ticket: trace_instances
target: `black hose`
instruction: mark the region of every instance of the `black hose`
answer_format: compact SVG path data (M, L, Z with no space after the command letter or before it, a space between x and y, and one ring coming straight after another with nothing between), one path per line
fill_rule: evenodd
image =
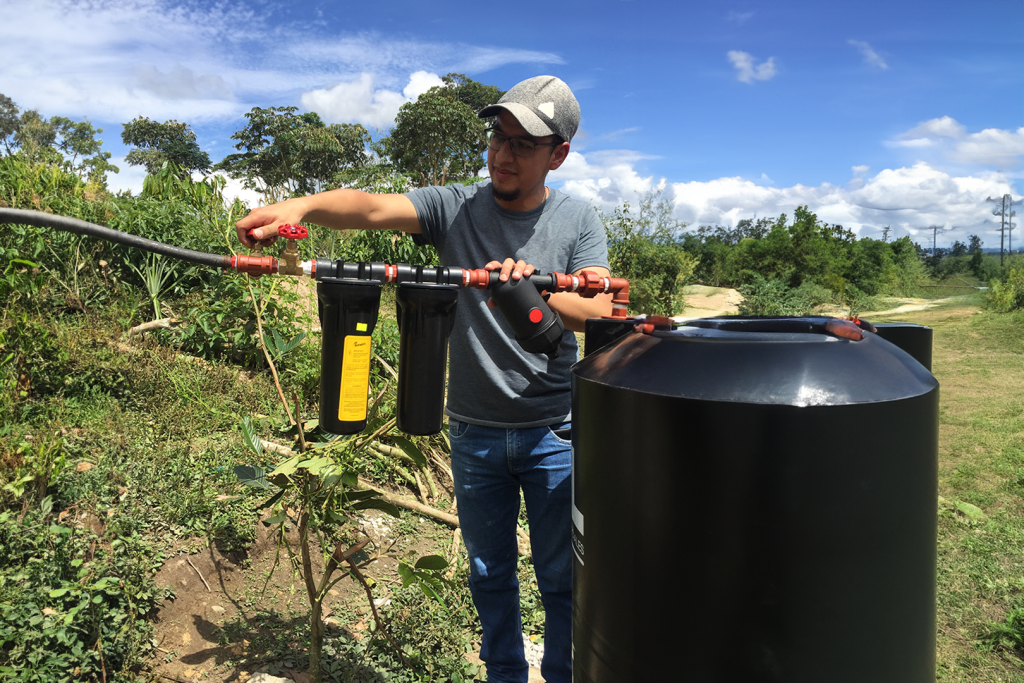
M230 257L222 255L210 254L177 247L77 219L37 211L5 208L0 208L0 224L7 223L33 225L39 227L50 228L82 235L86 235L165 256L197 264L219 268L230 268Z

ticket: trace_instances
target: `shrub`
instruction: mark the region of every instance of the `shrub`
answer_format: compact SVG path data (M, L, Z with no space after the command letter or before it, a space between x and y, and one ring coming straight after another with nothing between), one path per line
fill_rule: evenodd
M991 280L988 298L988 304L994 311L1006 313L1024 308L1024 268L1011 268L1004 282L997 279Z
M0 514L0 599L0 679L14 683L96 680L124 672L140 663L151 651L152 626L144 619L166 595L153 583L153 574L161 559L153 555L137 536L115 539L108 546L87 530L48 521L49 508L47 498L40 509L32 510L21 519L9 511Z
M672 315L681 305L680 298L682 289L692 276L697 265L697 259L685 251L676 238L676 232L684 226L671 218L671 207L664 199L656 203L653 193L641 197L638 216L632 216L628 203L603 217L608 239L608 254L611 273L617 277L626 278L630 284L630 311L658 315Z

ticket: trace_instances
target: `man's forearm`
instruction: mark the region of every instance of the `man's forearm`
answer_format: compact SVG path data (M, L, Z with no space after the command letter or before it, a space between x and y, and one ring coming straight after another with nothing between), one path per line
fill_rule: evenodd
M599 294L592 298L584 298L574 293L563 292L552 294L548 301L549 305L560 317L565 327L573 332L583 332L585 328L585 321L589 318L598 318L604 316L610 316L612 312L612 294Z
M341 188L315 195L299 198L307 221L335 229L388 229L419 233L420 228L415 209L410 200L403 195L376 195L357 190Z

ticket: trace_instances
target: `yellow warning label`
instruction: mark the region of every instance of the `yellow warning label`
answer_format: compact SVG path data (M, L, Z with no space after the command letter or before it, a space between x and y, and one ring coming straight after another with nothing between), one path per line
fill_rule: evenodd
M356 323L356 327L357 331L365 332L368 328L368 324L366 323Z
M348 422L365 420L367 413L368 378L370 366L371 350L371 336L345 336L344 344L338 416L339 420Z

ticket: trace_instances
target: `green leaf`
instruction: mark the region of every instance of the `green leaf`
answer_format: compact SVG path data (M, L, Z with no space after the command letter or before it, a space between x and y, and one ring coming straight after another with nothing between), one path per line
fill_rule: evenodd
M329 509L325 512L328 518L335 523L340 524L345 524L349 522L348 518L333 509Z
M403 588L405 588L415 581L415 576L413 568L403 562L400 562L398 568L398 572L402 579L403 583Z
M262 442L253 429L250 418L247 415L243 420L240 426L243 436L243 440L249 449L259 456L263 456L263 449Z
M243 466L239 465L234 467L234 472L239 481L244 485L267 490L271 489L266 478L266 473L264 469L256 466Z
M433 599L442 605L445 605L440 595L437 591L434 586L433 586L425 580L420 580L418 585L423 593L429 598Z
M347 490L344 494L346 502L351 503L369 498L379 497L381 495L379 492L371 490Z
M258 512L273 506L274 504L278 502L285 493L285 489L282 489L272 496L272 497L253 509Z
M287 518L285 511L280 511L267 519L263 520L263 524L268 527L284 522Z
M980 520L985 518L986 516L983 510L969 503L961 501L956 501L954 506L970 519Z
M442 557L438 555L429 555L419 558L415 564L415 569L437 571L446 569L449 565L447 561Z
M64 595L68 592L68 588L59 588L50 591L49 597L53 598L60 597Z
M350 508L354 510L371 509L379 509L396 518L400 518L400 511L398 507L393 504L378 498L371 498L354 503Z
M277 465L271 474L276 475L282 475L289 476L293 474L296 470L300 461L302 461L303 456L300 454L292 457Z
M346 472L342 474L341 480L344 486L349 487L353 487L358 485L358 477L356 473L352 472Z
M310 474L317 475L326 467L332 466L334 464L331 458L324 456L315 457L303 460L297 464L296 468L305 468Z
M421 467L427 467L427 460L418 447L411 441L403 437L393 435L392 439L396 445L418 465Z

